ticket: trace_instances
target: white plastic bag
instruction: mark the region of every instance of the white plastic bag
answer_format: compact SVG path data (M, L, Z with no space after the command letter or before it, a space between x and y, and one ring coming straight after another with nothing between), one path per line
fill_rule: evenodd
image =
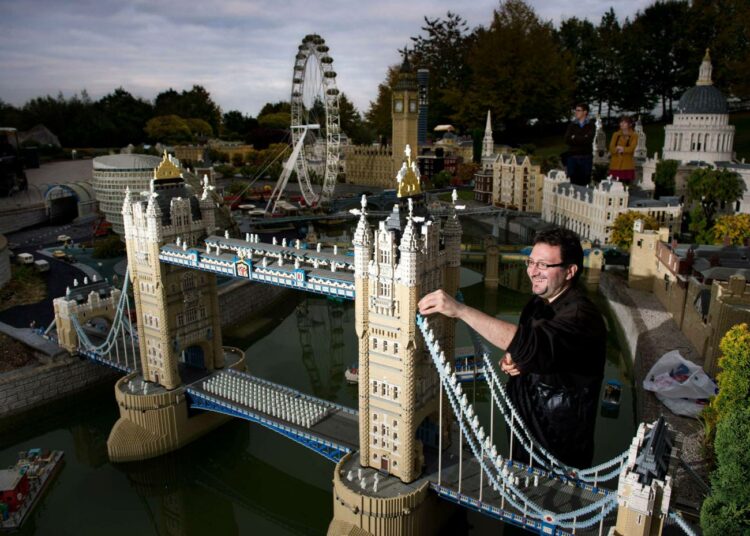
M661 401L673 412L679 415L694 417L698 416L709 398L717 392L717 386L706 374L701 367L683 358L677 349L665 354L654 364L644 380L643 385L644 389L655 392L657 398Z

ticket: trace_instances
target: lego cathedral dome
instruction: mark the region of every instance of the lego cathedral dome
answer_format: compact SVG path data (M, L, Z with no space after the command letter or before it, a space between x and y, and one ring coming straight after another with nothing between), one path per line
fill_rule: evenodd
M727 101L723 94L714 85L699 85L690 88L682 95L676 108L676 113L689 114L727 114L729 111Z

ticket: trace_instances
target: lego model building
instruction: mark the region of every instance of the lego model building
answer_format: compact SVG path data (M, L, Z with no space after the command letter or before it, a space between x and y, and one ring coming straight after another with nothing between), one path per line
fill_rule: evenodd
M209 195L210 186L206 184L200 199L190 194L175 163L167 154L155 171L147 201L139 200L134 201L130 192L126 193L123 209L123 216L128 259L139 328L139 346L143 378L172 390L182 384L178 370L178 364L210 370L224 366L215 275L159 263L159 250L165 243L180 241L195 245L199 239L215 231L213 204Z
M355 315L359 349L360 464L386 472L408 483L420 476L424 459L423 450L424 444L437 446L439 433L447 433L447 423L442 431L438 430L438 377L429 360L421 338L417 336L416 315L418 299L439 287L454 295L459 285L461 227L454 212L441 228L440 222L413 216L413 198L408 198L408 214L403 219L396 204L394 212L373 231L367 221L363 209L353 240L355 259L356 310ZM436 334L447 355L454 346L455 320L444 318L436 323Z

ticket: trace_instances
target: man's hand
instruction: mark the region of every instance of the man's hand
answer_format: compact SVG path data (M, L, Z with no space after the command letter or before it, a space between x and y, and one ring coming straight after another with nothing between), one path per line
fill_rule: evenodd
M511 376L515 376L520 374L521 372L518 368L515 363L512 359L510 354L506 352L505 356L500 362L500 367L502 371Z
M420 314L427 315L435 313L440 313L450 318L454 318L458 317L465 306L457 301L442 290L438 290L424 296L419 302L418 307Z

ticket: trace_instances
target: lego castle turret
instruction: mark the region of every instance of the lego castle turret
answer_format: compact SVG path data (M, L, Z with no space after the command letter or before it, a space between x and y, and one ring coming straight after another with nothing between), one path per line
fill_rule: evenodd
M128 190L122 207L130 275L132 281L139 333L139 347L144 379L172 389L182 384L178 365L208 369L221 368L224 364L215 276L161 264L159 260L160 248L167 243L181 239L185 245L196 244L199 238L213 232L215 227L214 205L207 193L209 187L205 184L202 199L193 196L184 183L177 162L165 153L164 158L156 170L145 200L141 198L136 199Z
M417 302L428 292L441 288L453 294L457 291L461 227L454 215L449 217L442 234L439 222L415 216L413 199L407 199L408 213L403 221L397 204L388 219L380 222L377 230L372 235L365 214L366 201L363 197L359 223L354 236L357 334L360 342L359 363L360 463L396 476L405 482L411 482L420 475L424 461L423 441L437 442L438 380L416 326ZM453 342L455 321L444 318L435 321L435 334L445 341Z

